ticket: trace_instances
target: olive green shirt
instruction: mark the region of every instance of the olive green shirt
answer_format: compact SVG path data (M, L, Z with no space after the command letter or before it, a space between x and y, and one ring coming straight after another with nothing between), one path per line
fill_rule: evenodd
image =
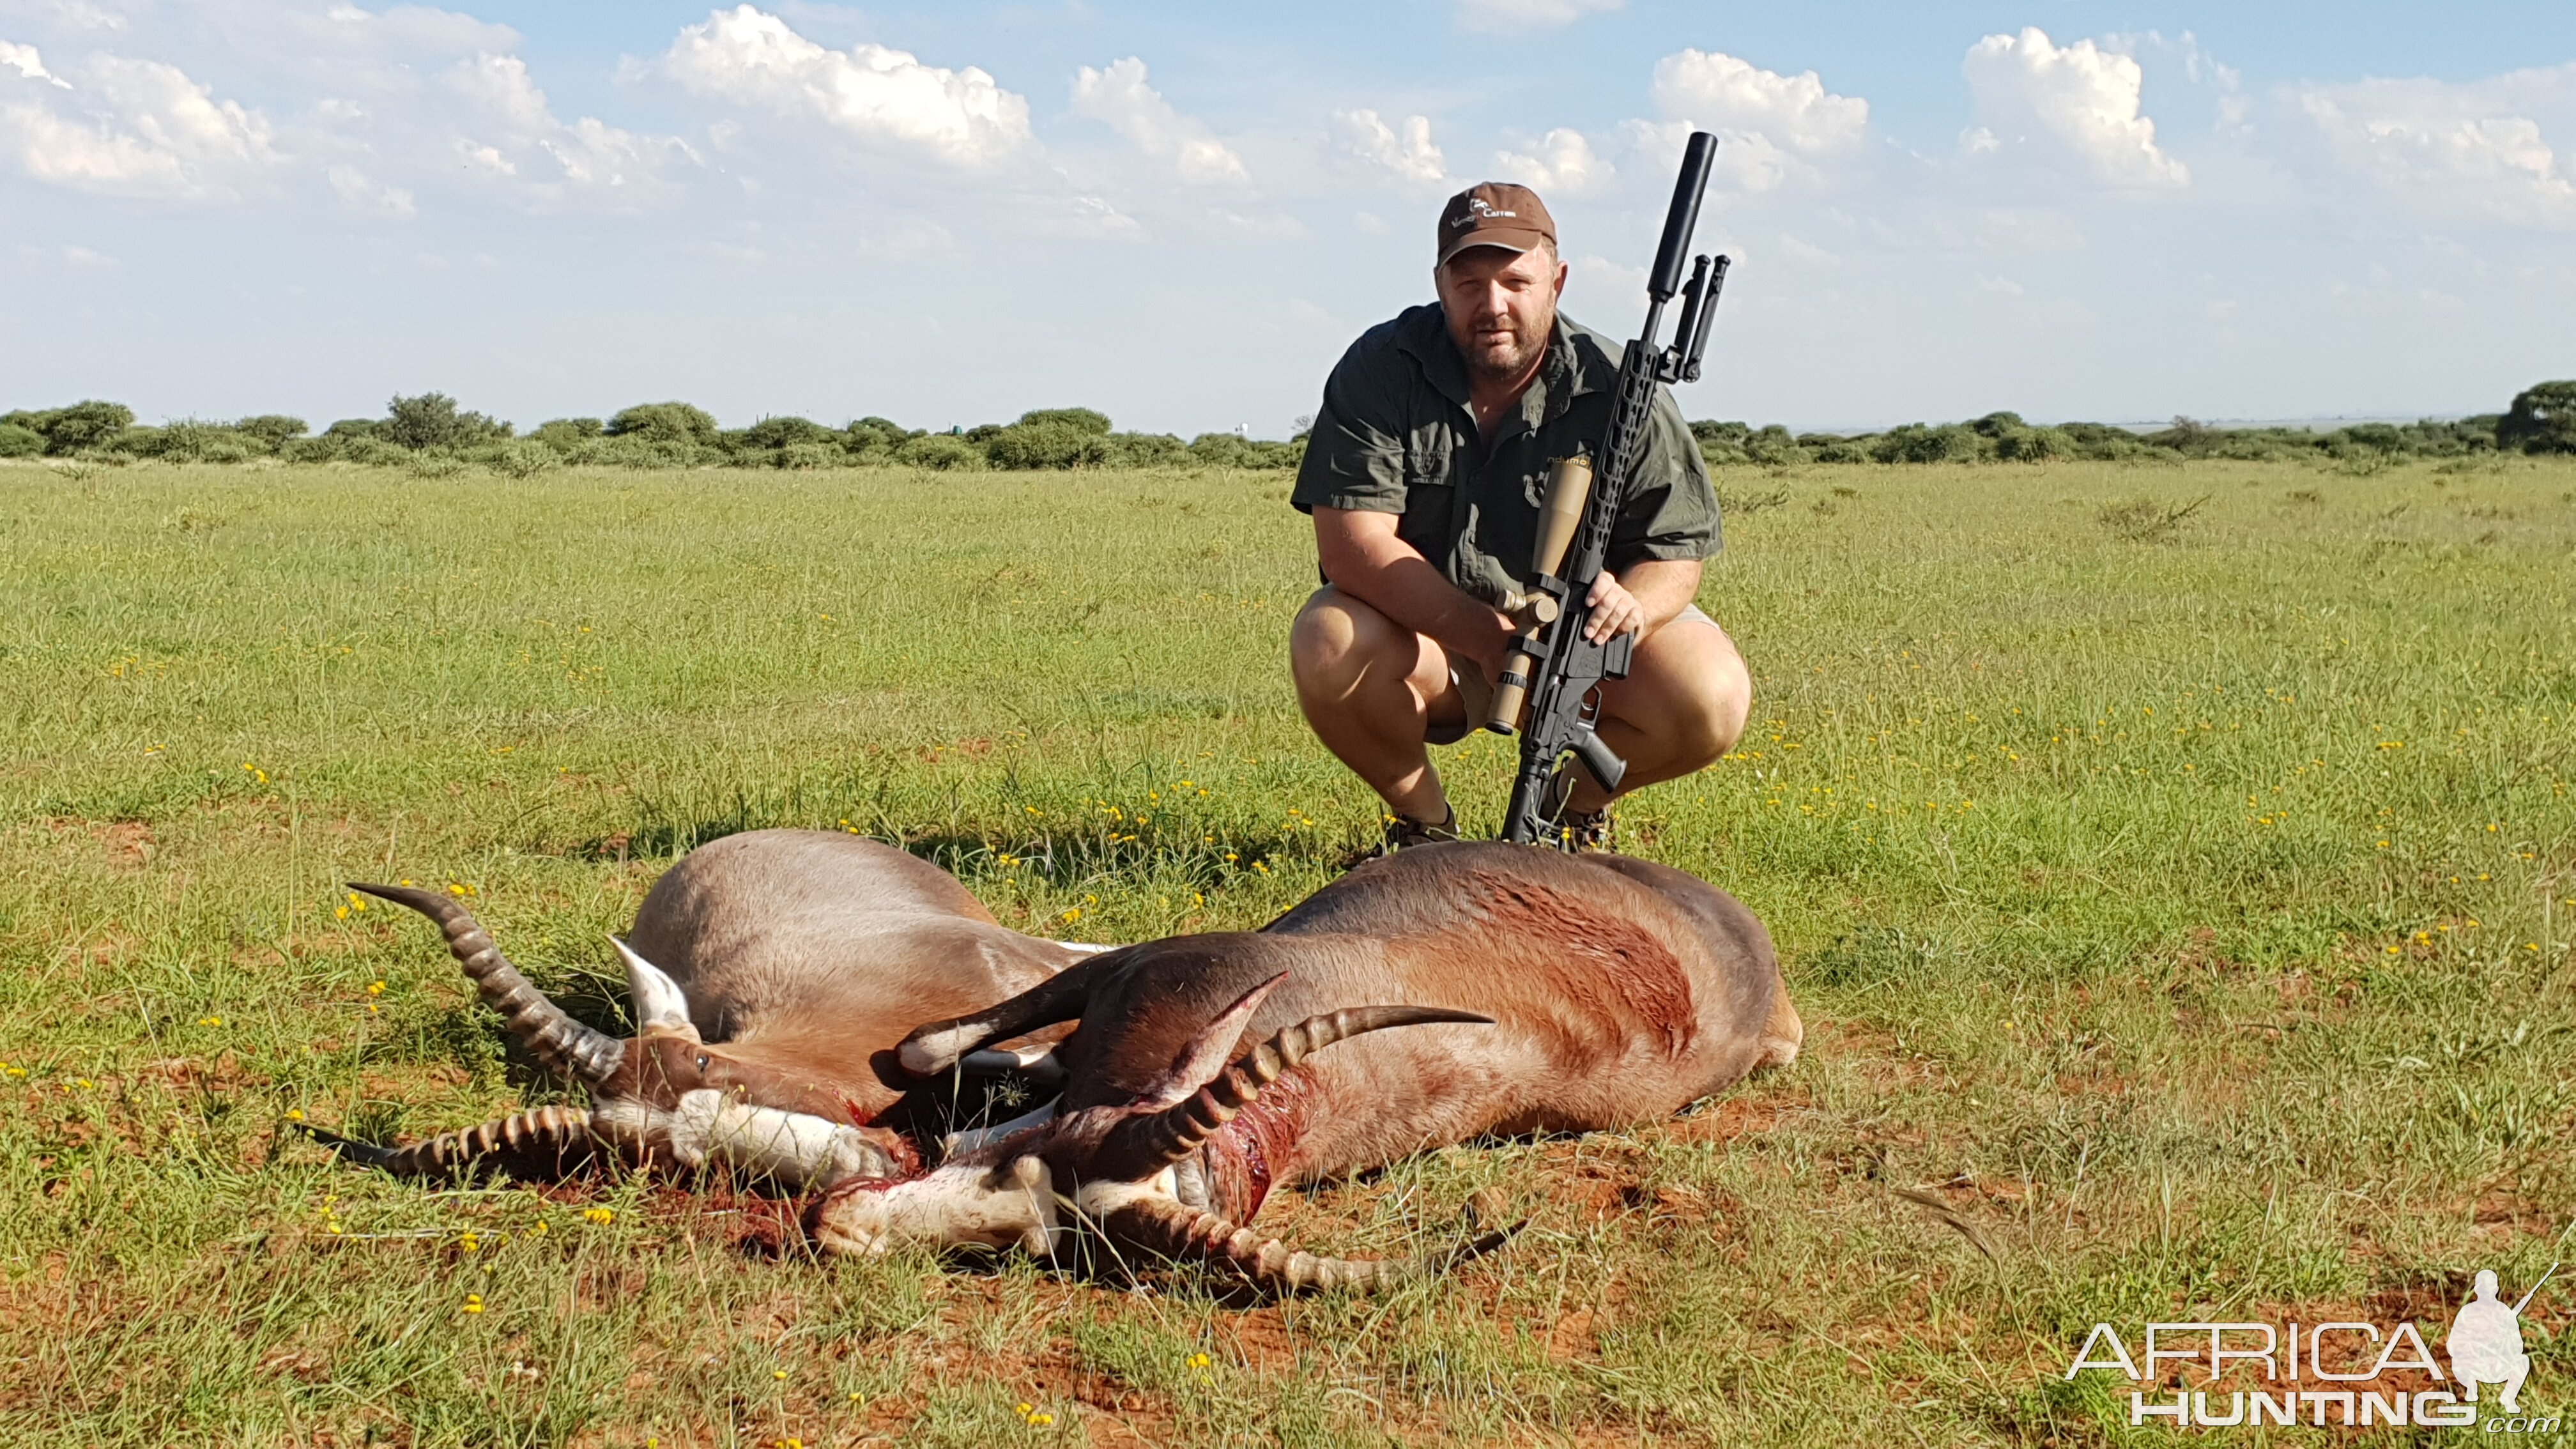
M1531 581L1539 508L1550 463L1579 449L1598 457L1608 425L1622 347L1561 315L1539 374L1516 407L1499 418L1490 441L1480 435L1470 403L1468 373L1438 303L1416 306L1361 335L1331 372L1290 500L1301 512L1320 507L1399 514L1398 534L1463 590L1491 604ZM1614 527L1605 563L1615 573L1645 559L1705 559L1721 547L1719 507L1702 457L1669 391L1659 386L1634 476Z

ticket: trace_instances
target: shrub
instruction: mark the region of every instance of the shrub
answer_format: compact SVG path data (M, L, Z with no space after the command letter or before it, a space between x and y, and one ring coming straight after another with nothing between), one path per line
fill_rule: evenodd
M591 418L549 419L530 432L528 437L555 450L560 454L572 454L580 451L584 444L601 436L605 427L602 420Z
M2068 422L2057 426L2070 442L2076 457L2096 461L2112 461L2149 458L2173 458L2173 454L2168 450L2157 447L2129 430L2111 425L2087 422Z
M515 440L491 447L482 460L498 474L513 479L527 479L562 465L563 457L559 450L535 440Z
M1023 422L998 429L981 441L984 454L993 467L1018 470L1057 469L1104 465L1112 460L1114 450L1105 431L1093 432L1064 421Z
M2196 456L2206 453L2229 435L2223 430L2214 430L2203 423L2186 415L2175 415L2167 429L2146 436L2146 442Z
M61 408L0 414L0 424L15 425L36 433L44 440L46 453L58 457L105 445L134 424L133 410L121 404L95 400L86 400Z
M1281 442L1247 439L1233 433L1206 433L1192 440L1186 451L1186 461L1202 465L1240 469L1275 469L1295 467L1302 457L1304 446L1300 441Z
M412 451L373 434L346 437L338 442L338 456L345 461L372 466L394 466L408 461L415 456Z
M764 449L781 449L800 444L831 443L837 436L832 430L802 417L779 416L761 419L739 435L743 442L752 447Z
M686 440L658 440L641 432L607 436L582 448L573 460L638 469L693 467L706 462L721 461L722 454L712 446L702 446Z
M43 435L30 428L14 423L0 423L0 458L13 458L37 456L44 452L46 444Z
M1749 435L1742 447L1751 461L1766 466L1786 466L1808 462L1812 458L1783 425L1771 424Z
M345 438L327 435L291 440L281 450L280 456L286 461L303 464L318 464L344 460Z
M1996 455L2005 460L2034 463L2072 458L2076 451L2073 441L2062 429L2054 427L2024 428L2001 435L1996 440Z
M511 437L510 426L478 412L460 410L454 398L434 392L410 397L397 395L389 402L387 419L373 430L374 436L397 446L416 451L435 448L460 448Z
M2498 420L2495 431L2496 446L2505 449L2518 449L2527 453L2576 453L2576 379L2540 383L2517 395L2509 411Z
M792 470L805 470L845 466L850 456L839 443L830 441L790 443L778 451L777 466Z
M610 437L639 439L647 443L710 446L717 444L719 431L715 419L708 412L680 401L631 406L618 412L606 423L605 432Z
M162 451L166 429L147 425L127 427L100 440L82 452L91 457L114 456L122 460L140 457L158 457Z
M1808 445L1814 460L1821 463L1860 463L1872 461L1868 438L1827 438L1824 442Z
M1974 460L1991 455L1991 445L1984 437L1967 427L1955 424L1932 427L1920 424L1908 424L1881 436L1870 445L1869 455L1882 463L1930 463Z
M129 451L173 462L237 463L275 451L264 439L246 435L232 426L193 420L179 420L153 431L154 436L136 438ZM127 436L146 433L144 429L130 429Z
M1170 466L1191 462L1190 448L1174 435L1129 432L1107 434L1107 466L1144 468Z
M843 446L855 457L890 453L916 434L887 419L871 416L853 421L843 432Z
M1753 434L1752 427L1741 421L1701 420L1690 422L1688 426L1707 464L1712 467L1743 464L1753 461L1747 445Z
M1017 426L1059 426L1078 432L1099 435L1110 434L1112 422L1106 415L1087 408L1036 409L1023 414L1017 421Z
M371 419L344 419L335 422L328 427L322 436L329 439L344 440L360 437L375 437L383 425L380 421Z
M308 425L302 419L284 415L260 415L241 419L232 425L235 431L252 440L265 452L271 454L279 453L291 441L302 438L308 432Z
M987 461L984 451L961 437L944 434L923 434L908 439L893 450L894 461L911 466L939 470L972 470L984 467Z

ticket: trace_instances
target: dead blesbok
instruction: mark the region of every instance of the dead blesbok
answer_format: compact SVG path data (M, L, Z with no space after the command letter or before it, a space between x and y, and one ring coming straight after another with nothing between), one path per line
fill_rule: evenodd
M726 1166L792 1189L915 1170L920 1159L900 1108L923 1083L897 1066L891 1048L925 1016L965 1013L1030 988L1101 948L1035 939L1000 926L977 899L942 869L874 840L825 831L763 830L722 838L686 854L649 892L627 939L615 942L628 971L636 1036L618 1039L576 1020L526 980L457 898L441 892L373 884L353 887L430 916L478 990L536 1061L588 1085L589 1109L546 1107L401 1148L375 1147L316 1132L346 1157L408 1175L457 1175L499 1166L524 1176L556 1173L605 1150L630 1162ZM956 1065L970 1075L1024 1070L1041 1085L1052 1085L1042 1043L1017 1052L978 1052Z
M1079 1020L1054 1053L1068 1077L1058 1102L970 1143L932 1171L906 1180L843 1183L808 1212L808 1231L826 1250L869 1255L901 1241L1056 1250L1064 1233L1088 1225L1116 1249L1230 1265L1266 1289L1379 1285L1419 1270L1421 1263L1313 1257L1245 1229L1273 1186L1337 1178L1480 1135L1608 1129L1660 1120L1760 1067L1793 1060L1803 1036L1766 929L1733 897L1681 871L1640 860L1489 842L1416 847L1361 866L1258 932L1181 937L1115 949L987 1010L917 1028L898 1049L905 1067L935 1074L988 1043Z

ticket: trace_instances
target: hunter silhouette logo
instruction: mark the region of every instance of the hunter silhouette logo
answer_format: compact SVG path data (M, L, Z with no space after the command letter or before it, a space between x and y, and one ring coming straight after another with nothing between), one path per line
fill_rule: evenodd
M2172 1391L2132 1389L2127 1420L2134 1427L2162 1418L2173 1428L2312 1424L2317 1427L2471 1427L2479 1424L2481 1385L2501 1386L2495 1402L2503 1416L2484 1423L2486 1433L2555 1433L2559 1419L2521 1417L2517 1398L2531 1370L2519 1315L2562 1265L2556 1263L2509 1307L2498 1296L2498 1274L2488 1270L2475 1274L2472 1295L2455 1314L2438 1358L2412 1320L2386 1325L2355 1321L2273 1324L2250 1322L2149 1323L2134 1358L2119 1332L2106 1322L2094 1325L2063 1377L2070 1381L2086 1369L2116 1369L2134 1383L2161 1380L2169 1362L2206 1366L2205 1388L2189 1389L2190 1368ZM2248 1368L2259 1369L2260 1386L2223 1390L2220 1379ZM2382 1376L2394 1373L2422 1374L2440 1386L2414 1390Z
M2457 1313L2444 1343L2456 1376L2465 1387L2467 1402L2477 1403L2480 1384L2502 1384L2499 1405L2508 1416L2518 1413L2517 1395L2529 1373L2530 1361L2522 1343L2520 1313L2561 1265L2556 1263L2509 1309L2497 1299L2497 1274L2482 1270L2475 1276L2473 1297Z

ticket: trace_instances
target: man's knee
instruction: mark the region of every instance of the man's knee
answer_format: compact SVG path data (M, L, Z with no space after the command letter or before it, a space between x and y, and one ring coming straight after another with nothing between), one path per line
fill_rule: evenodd
M1729 640L1723 645L1709 675L1703 723L1705 734L1700 742L1712 763L1732 750L1742 737L1751 710L1752 690L1748 666Z
M1712 625L1685 624L1706 631L1708 639L1694 639L1670 695L1671 713L1657 730L1667 735L1679 763L1691 772L1716 762L1736 746L1748 720L1751 703L1750 672L1729 638Z
M1292 624L1291 647L1292 674L1301 690L1332 696L1345 695L1372 666L1389 660L1402 632L1378 610L1327 585L1312 595Z

